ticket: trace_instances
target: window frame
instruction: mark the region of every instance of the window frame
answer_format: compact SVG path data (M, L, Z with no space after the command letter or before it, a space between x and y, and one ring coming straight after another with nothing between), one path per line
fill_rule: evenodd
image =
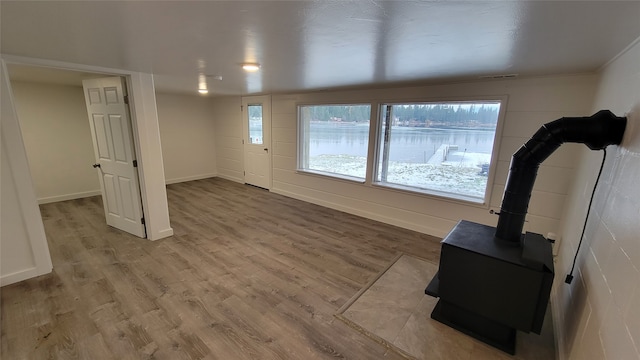
M379 100L375 102L377 114L374 144L375 144L374 153L372 160L371 176L367 179L373 187L434 198L448 201L459 202L484 208L489 208L494 186L495 177L499 159L500 144L506 111L508 96L502 95L500 96L485 96L451 97L424 98L418 99L413 98L409 99L401 99L397 98L390 101ZM477 102L496 102L500 103L496 128L494 135L486 188L485 187L484 197L480 199L476 197L432 189L427 189L406 185L381 182L376 180L378 177L381 150L384 145L381 140L381 135L384 130L382 126L382 107L386 105L429 104L458 103L463 103L466 102L470 103Z
M374 116L377 116L376 103L369 100L367 101L348 101L344 102L336 101L323 102L301 103L296 103L297 128L296 151L297 156L296 163L296 173L317 176L345 181L352 183L358 183L363 184L367 183L370 175L370 168L372 147L376 145L371 143L371 137L372 129L376 124L374 121ZM301 114L302 107L311 107L314 106L370 106L369 125L367 143L367 148L365 174L363 178L342 174L310 169L306 169L303 167L305 156L308 156L305 150L305 145L303 140L305 139L305 128Z
M494 189L497 169L500 161L500 149L507 110L509 95L476 96L427 96L423 97L409 96L373 96L364 99L359 96L351 101L326 101L296 102L296 170L296 174L316 177L349 183L357 183L383 191L389 191L407 195L416 196L482 208L489 210ZM480 199L474 197L441 191L423 189L415 187L377 182L376 180L380 153L380 132L383 131L380 117L382 105L397 105L415 103L440 103L481 102L479 101L499 102L500 106L493 143L486 189L484 197ZM304 129L301 116L301 108L305 106L332 106L335 105L370 105L370 113L365 178L354 177L333 173L312 170L303 168L303 149Z

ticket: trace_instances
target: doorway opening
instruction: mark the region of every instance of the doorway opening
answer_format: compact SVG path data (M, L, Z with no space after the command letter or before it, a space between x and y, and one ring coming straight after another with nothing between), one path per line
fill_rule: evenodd
M105 177L104 169L91 166L105 161L104 154L110 151L116 158L113 163L121 163L128 154L130 165L135 159L135 137L128 109L122 114L113 116L102 116L101 139L96 138L93 124L100 122L100 116L89 122L88 109L82 84L83 80L104 78L105 74L92 73L16 64L6 64L14 95L14 100L37 197L39 204L102 195L107 223L142 238L146 237L144 226L115 226L110 218L117 213L142 223L141 195L137 167L132 176L124 177L109 175ZM127 88L122 77L113 77L120 85L120 95L123 99ZM114 101L115 91L101 95L105 100ZM117 206L106 207L110 204L115 204L117 199L120 203L121 211L113 211ZM104 150L99 154L96 150L101 140ZM106 186L101 186L105 179L113 180ZM125 191L116 192L115 190L124 189L123 185L129 185ZM134 213L137 207L140 211L140 216Z

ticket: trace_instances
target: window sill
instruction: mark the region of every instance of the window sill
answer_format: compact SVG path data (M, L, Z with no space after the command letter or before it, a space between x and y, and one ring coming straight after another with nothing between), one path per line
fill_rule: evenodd
M399 192L407 194L418 195L439 200L465 204L483 208L488 208L489 206L487 202L483 199L442 191L422 189L403 185L379 182L373 182L371 186L380 188Z
M326 178L354 183L364 184L366 179L345 175L319 171L300 169L296 169L296 173L304 175L316 176Z

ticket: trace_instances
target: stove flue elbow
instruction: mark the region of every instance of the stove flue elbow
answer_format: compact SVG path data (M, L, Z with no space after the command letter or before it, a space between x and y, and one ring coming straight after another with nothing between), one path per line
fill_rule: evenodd
M512 157L496 231L495 237L497 241L518 246L520 241L530 198L539 166L545 160L559 147L565 142L583 143L592 150L600 150L605 148L609 145L616 145L621 143L626 126L626 117L616 117L610 110L602 110L589 117L565 117L543 125Z

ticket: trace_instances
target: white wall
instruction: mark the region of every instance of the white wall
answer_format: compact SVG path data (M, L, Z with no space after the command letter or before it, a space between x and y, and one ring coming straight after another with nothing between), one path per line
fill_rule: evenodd
M217 172L219 177L238 182L244 182L244 164L242 142L242 134L243 128L241 110L241 97L221 97L212 99L213 111L213 116L215 120L216 138Z
M626 52L611 63L602 71L593 110L609 109L621 117L628 112L628 124L621 146L610 146L602 177L598 186L572 284L567 286L563 281L570 269L588 207L589 199L602 158L602 153L585 150L581 152L581 160L568 204L565 225L562 233L564 238L557 263L553 302L558 329L559 351L562 359L640 359L640 193L638 181L640 177L640 40Z
M4 61L0 61L0 108L1 112L0 123L1 134L0 139L0 195L1 199L0 220L0 285L2 286L51 272L52 265L43 225L30 175L26 153L13 101L8 77Z
M96 171L91 166L95 160L82 86L77 86L13 81L12 85L16 107L20 122L37 196L40 203L45 203L99 195L100 189ZM167 184L216 176L215 132L210 99L195 96L168 94L157 94L157 102L165 176Z
M212 112L211 99L196 95L185 95L157 93L157 105L166 183L173 183L217 176L216 167L215 124Z
M96 171L91 165L95 162L95 158L82 87L39 83L17 82L13 81L12 85L16 109L19 117L24 141L37 196L40 203L60 201L100 194L99 180Z
M495 182L492 187L491 208L499 209L511 155L543 124L563 116L583 116L589 114L595 89L596 76L567 76L516 80L494 81L403 88L279 95L272 95L273 192L437 236L444 236L459 219L465 219L491 225L497 224L497 216L489 214L487 207L398 191L323 177L296 173L296 104L301 103L330 103L350 101L366 101L419 100L508 95L506 114L502 137L498 140L500 147ZM543 233L559 231L563 206L573 174L578 145L573 144L560 148L541 167L533 194L525 230ZM241 130L240 117L234 123L230 115L223 120L217 120L225 126L216 128L226 149L218 148L219 153L225 155L230 168L242 164L240 142ZM229 105L240 100L226 99L223 104ZM219 174L223 173L222 162L219 157Z

